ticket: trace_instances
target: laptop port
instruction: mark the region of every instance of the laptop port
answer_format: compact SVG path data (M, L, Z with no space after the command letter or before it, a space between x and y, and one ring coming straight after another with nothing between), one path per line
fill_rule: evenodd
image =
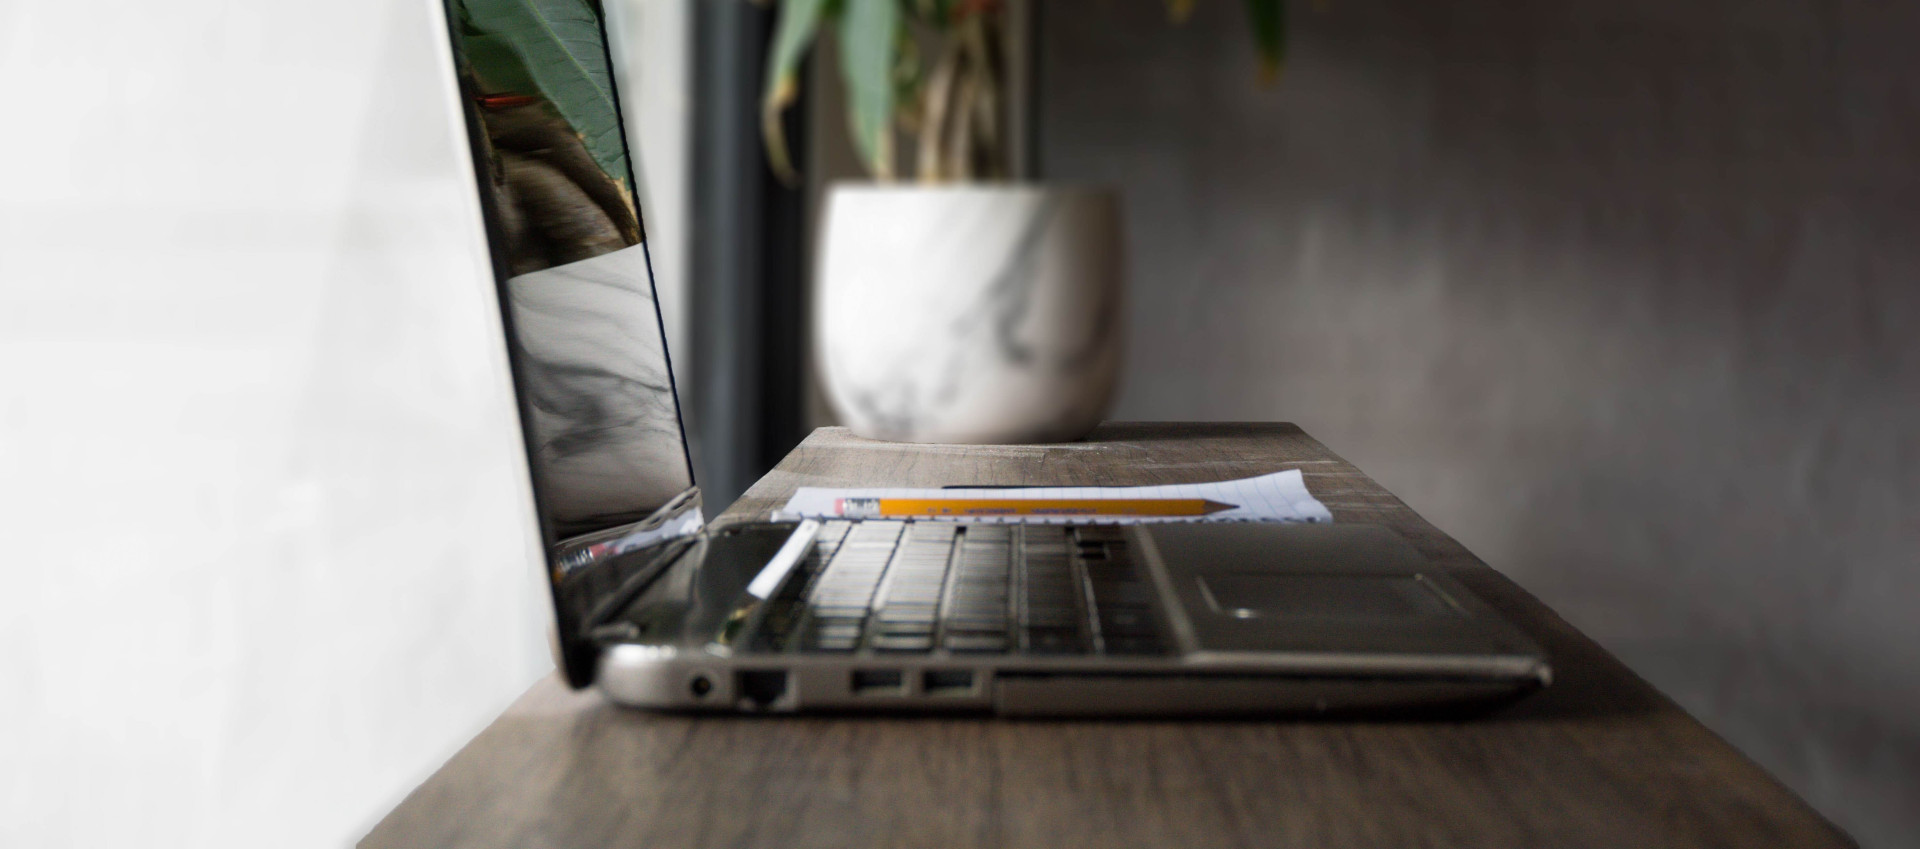
M940 696L955 696L974 695L974 672L970 670L960 670L927 670L923 676L923 690L927 695Z
M900 669L891 670L856 670L852 672L851 685L852 692L856 695L902 695L905 691L905 675Z
M697 699L704 698L711 693L713 686L712 681L706 674L696 674L690 679L689 688L693 696Z
M754 670L738 672L736 692L758 709L766 709L778 702L786 693L788 686L788 673L783 670Z

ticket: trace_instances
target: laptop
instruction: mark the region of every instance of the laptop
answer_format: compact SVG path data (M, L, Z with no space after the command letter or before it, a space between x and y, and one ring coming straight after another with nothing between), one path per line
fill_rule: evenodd
M470 141L553 601L558 665L574 688L594 686L618 703L661 710L775 713L816 710L1094 716L1428 711L1496 705L1548 684L1550 665L1541 648L1386 527L1357 524L966 524L929 520L750 522L711 528L703 522L651 274L631 155L621 121L603 11L594 0L563 7L506 0L445 0L464 129Z

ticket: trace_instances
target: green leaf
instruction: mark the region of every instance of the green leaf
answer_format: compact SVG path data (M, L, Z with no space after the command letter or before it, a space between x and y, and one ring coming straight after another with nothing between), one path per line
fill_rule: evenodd
M782 0L776 33L769 47L762 103L762 135L770 167L783 182L792 184L796 179L782 121L782 113L797 97L799 88L798 73L799 65L814 39L827 5L827 0Z
M906 11L917 22L933 27L942 32L951 24L953 17L953 4L956 0L904 0Z
M479 82L492 92L543 96L580 136L597 165L624 187L631 177L622 139L618 108L613 95L612 72L606 55L597 7L589 0L464 0L463 28L472 28L463 38Z
M474 76L483 93L537 95L539 88L511 43L501 37L490 34L474 25L462 8L461 35L462 51L468 60Z
M1269 84L1278 79L1285 59L1286 22L1285 0L1246 0L1249 20L1262 61L1262 80Z
M899 0L846 0L839 22L839 45L843 76L847 87L850 129L857 147L872 174L883 179L892 177L892 150L891 137L894 107L892 74L899 30L902 24Z

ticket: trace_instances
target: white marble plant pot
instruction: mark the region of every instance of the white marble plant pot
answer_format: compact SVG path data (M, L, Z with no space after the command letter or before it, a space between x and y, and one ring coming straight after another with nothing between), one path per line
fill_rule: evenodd
M828 396L846 425L857 435L882 440L933 443L1024 443L1069 441L1082 437L1102 419L1113 395L1122 348L1124 278L1119 207L1111 192L1041 186L916 187L845 184L834 187L828 201L816 280L815 344Z

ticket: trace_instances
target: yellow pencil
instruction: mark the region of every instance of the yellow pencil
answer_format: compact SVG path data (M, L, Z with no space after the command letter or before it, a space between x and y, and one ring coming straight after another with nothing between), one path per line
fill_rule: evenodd
M1200 516L1234 509L1238 506L1199 498L1187 499L920 499L898 498L845 498L836 500L839 514L846 518L1031 516Z

